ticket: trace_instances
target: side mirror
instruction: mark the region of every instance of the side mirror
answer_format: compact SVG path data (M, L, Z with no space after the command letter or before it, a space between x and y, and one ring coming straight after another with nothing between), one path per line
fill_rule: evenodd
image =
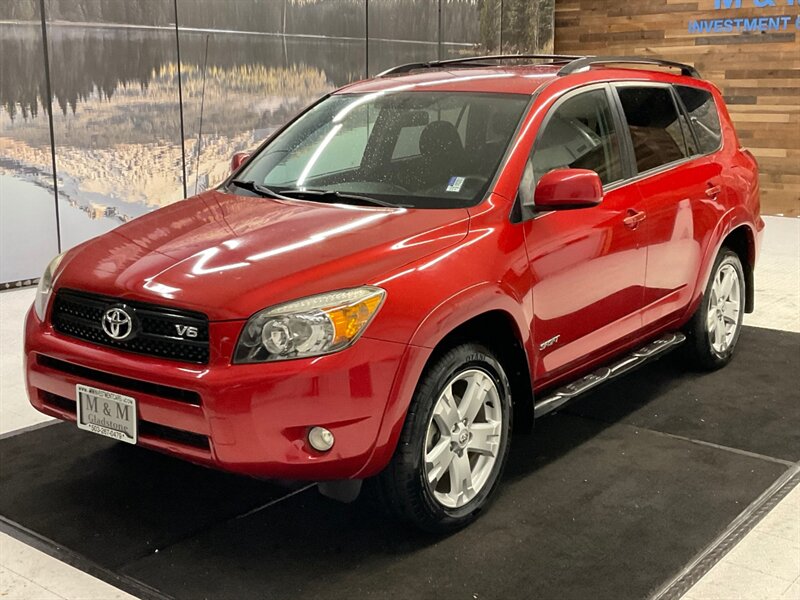
M231 169L231 173L236 172L239 168L249 157L251 153L245 152L237 152L233 154L230 165Z
M584 169L557 169L550 172L541 177L535 189L534 202L533 208L538 211L563 210L585 208L596 206L602 201L603 195L602 183L597 173L593 171Z

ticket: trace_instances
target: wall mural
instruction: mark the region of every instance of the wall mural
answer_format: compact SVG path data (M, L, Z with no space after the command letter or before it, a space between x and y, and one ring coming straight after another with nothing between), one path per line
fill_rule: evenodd
M0 284L38 277L51 256L66 249L140 215L184 197L183 164L185 160L187 195L208 189L225 177L232 152L253 147L302 108L329 90L400 63L490 52L553 51L553 0L287 0L177 0L179 32L175 37L175 0L43 0L52 104L48 103L40 0L18 0L0 4L0 255ZM56 157L57 189L53 187L52 151ZM180 113L184 119L184 143L181 147ZM178 97L178 76L182 83L183 105ZM52 105L52 132L47 116Z

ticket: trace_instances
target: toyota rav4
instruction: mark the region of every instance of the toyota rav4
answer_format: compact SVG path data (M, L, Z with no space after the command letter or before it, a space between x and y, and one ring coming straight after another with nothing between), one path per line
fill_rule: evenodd
M529 430L535 419L602 383L680 345L694 367L716 369L732 359L745 313L753 309L753 272L762 230L756 161L740 144L719 91L688 65L650 59L527 55L473 58L404 65L328 94L270 137L252 155L235 155L232 175L217 188L146 215L56 257L45 271L25 326L27 385L33 407L89 431L228 471L260 477L318 481L322 492L341 499L354 496L367 478L391 511L427 530L453 530L475 518L498 488L512 430Z

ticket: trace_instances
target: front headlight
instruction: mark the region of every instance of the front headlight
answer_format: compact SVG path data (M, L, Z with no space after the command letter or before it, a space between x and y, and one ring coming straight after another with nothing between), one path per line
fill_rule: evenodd
M62 253L53 258L45 270L39 281L34 302L34 310L40 321L44 320L49 300L55 273L65 253Z
M257 313L249 319L240 336L234 356L234 363L252 363L318 356L342 350L355 342L365 329L379 309L385 296L384 289L370 286L365 286L317 295L269 308Z

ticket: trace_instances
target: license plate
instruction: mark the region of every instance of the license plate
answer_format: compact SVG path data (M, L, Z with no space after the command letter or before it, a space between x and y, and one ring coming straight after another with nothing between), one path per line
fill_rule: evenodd
M77 384L76 388L77 408L77 424L79 428L120 441L132 444L137 443L137 429L136 400L130 397L81 384Z

